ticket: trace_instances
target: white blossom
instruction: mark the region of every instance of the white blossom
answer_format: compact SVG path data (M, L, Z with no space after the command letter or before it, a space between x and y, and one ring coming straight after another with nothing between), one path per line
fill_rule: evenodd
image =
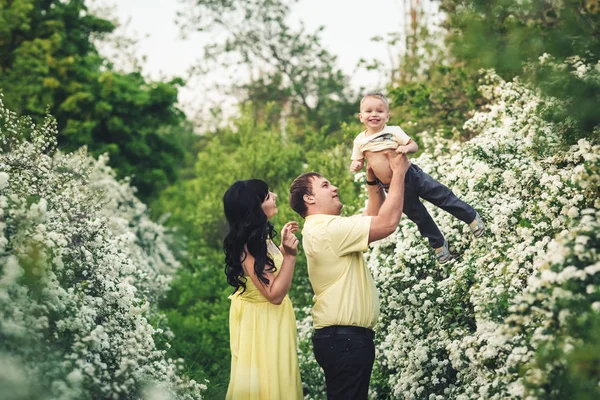
M467 399L541 399L549 397L544 389L560 366L551 364L541 367L532 362L540 348L558 348L565 353L577 347L577 331L568 331L574 317L598 311L600 307L592 298L599 291L600 253L597 240L600 228L597 194L600 190L600 147L583 138L566 150L562 144L559 124L543 120L537 113L540 108L560 105L555 99L545 98L517 81L506 82L489 70L481 88L482 94L491 101L486 111L476 112L463 128L479 134L465 144L427 132L420 133L425 151L413 161L431 175L450 187L462 199L473 206L485 221L488 232L481 238L474 240L467 225L426 202L426 207L459 257L447 266L438 266L434 254L411 221L403 217L396 232L388 239L372 244L366 260L381 293L381 317L376 329L377 360L375 366L387 380L393 398L418 399L438 398ZM581 60L568 60L578 75L591 73ZM310 330L299 331L300 343L309 342ZM548 54L539 58L542 63L554 62ZM308 368L301 362L303 374Z
M57 123L49 118L40 127L29 122L29 137L24 137L18 128L16 115L3 107L0 97L0 115L2 139L0 143L0 338L0 380L9 382L24 393L20 398L38 398L28 391L30 386L43 390L48 398L81 399L91 394L98 398L141 398L146 384L157 386L166 397L176 399L200 399L206 386L179 376L181 362L168 359L155 340L162 334L147 321L160 316L155 305L166 289L178 262L169 248L170 238L166 228L150 220L145 205L138 200L127 180L119 182L107 164L107 157L94 159L83 149L66 155L56 150Z

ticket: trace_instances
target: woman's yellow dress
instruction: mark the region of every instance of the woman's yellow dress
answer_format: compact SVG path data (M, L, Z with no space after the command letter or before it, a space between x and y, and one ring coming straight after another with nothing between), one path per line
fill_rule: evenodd
M297 332L295 316L291 301L287 295L280 305L272 304L263 296L250 279L247 279L245 292L240 295L241 289L230 297L231 301L229 320L230 327L231 367L231 376L226 399L237 400L262 400L303 399L297 354ZM278 273L284 257L271 242L269 249Z

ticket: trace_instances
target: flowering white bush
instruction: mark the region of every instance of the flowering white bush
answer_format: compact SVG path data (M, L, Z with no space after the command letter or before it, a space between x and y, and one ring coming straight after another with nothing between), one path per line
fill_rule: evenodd
M518 82L505 82L491 71L480 89L491 101L488 112L475 114L464 126L479 135L466 144L423 133L425 152L413 161L478 210L488 228L485 237L474 239L467 225L425 202L457 257L448 267L437 265L433 252L412 222L403 218L395 234L375 244L368 255L368 264L381 291L381 315L376 331L377 358L371 388L373 398L436 399L564 398L568 374L575 374L569 361L600 324L600 284L599 225L600 148L584 139L565 151L560 140L562 125L545 122L539 115L547 107L560 106L554 99L545 99ZM302 373L314 366L313 360L303 360ZM310 342L306 329L300 329L300 342ZM598 377L590 373L594 391L599 392ZM599 350L589 364L593 366L600 358ZM309 387L314 388L318 382L308 382Z
M18 120L13 113L5 109L0 99L0 371L0 389L9 396L66 399L200 398L205 386L179 376L180 362L168 359L155 342L170 333L152 327L161 319L155 308L156 301L168 286L169 274L179 265L169 248L165 229L148 218L145 205L140 202L127 182L117 182L104 157L97 160L87 155L84 149L72 154L63 154L55 149L57 130L54 119L48 117L42 126L36 126L26 119Z
M434 206L429 209L459 257L450 267L447 276L436 264L434 258L413 224L406 220L402 222L396 235L375 246L368 260L382 291L382 317L379 329L381 340L379 362L388 375L393 397L416 398L516 398L537 393L541 399L548 395L540 386L534 391L525 390L523 376L538 375L530 363L539 347L531 338L535 330L548 324L538 313L525 313L526 321L521 323L522 332L516 334L513 325L516 310L522 309L523 293L533 290L529 282L541 274L540 260L560 256L550 244L556 235L564 231L570 232L590 219L582 217L582 209L600 208L598 176L600 164L600 152L583 139L566 152L560 148L560 126L549 124L536 115L541 108L551 106L552 100L543 101L533 92L516 82L504 82L491 73L482 91L493 100L488 113L477 113L464 127L480 134L464 146L454 142L426 143L427 152L415 162L448 185L463 199L477 208L487 224L489 232L483 239L473 239L467 226ZM581 252L591 255L590 265L594 263L592 242L588 241ZM546 305L553 312L560 313L564 304ZM559 271L571 264L563 261L552 267Z
M301 378L305 392L305 400L321 400L326 392L325 385L325 377L323 372L316 360L313 353L313 348L311 339L313 332L313 323L310 306L305 308L296 310L296 317L299 318L297 322L298 330L298 351L299 365L301 369Z

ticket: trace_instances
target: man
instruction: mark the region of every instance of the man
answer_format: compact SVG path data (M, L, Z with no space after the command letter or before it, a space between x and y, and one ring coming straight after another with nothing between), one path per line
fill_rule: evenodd
M410 165L406 155L389 152L387 156L393 173L386 200L385 192L379 185L372 170L367 168L368 200L367 208L363 216L341 217L340 213L343 206L339 199L337 188L319 174L312 172L306 173L295 179L290 188L290 205L305 221L303 232L303 247L307 258L309 278L315 295L312 313L315 332L313 338L313 350L317 361L325 372L327 399L367 399L370 377L375 357L373 328L377 321L379 313L379 295L371 274L366 267L362 253L368 249L368 244L388 236L394 232L402 214L401 206L404 202L404 176Z

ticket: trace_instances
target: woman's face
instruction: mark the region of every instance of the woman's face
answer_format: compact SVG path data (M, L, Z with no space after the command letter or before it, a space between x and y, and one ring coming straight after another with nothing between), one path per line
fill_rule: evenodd
M265 214L267 217L268 220L278 212L276 204L276 200L277 196L276 194L272 192L268 192L268 193L265 199L262 204L262 209Z

